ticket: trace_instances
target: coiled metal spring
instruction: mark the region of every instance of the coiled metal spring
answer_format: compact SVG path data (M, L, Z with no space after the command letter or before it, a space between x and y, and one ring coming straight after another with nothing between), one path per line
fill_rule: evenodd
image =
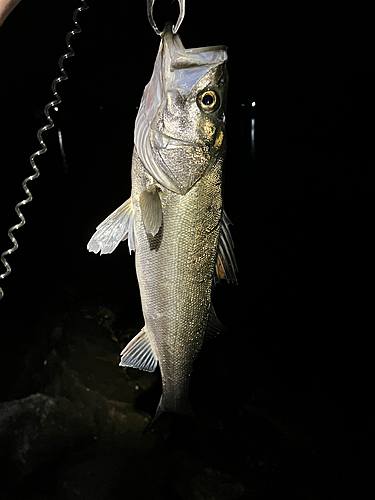
M40 174L35 162L36 157L45 153L47 149L42 137L44 132L54 127L54 122L50 115L50 108L55 107L61 103L61 99L56 90L57 84L62 81L67 80L68 76L63 65L64 60L74 56L76 54L70 44L70 40L73 35L80 33L82 30L77 21L77 17L78 13L89 8L85 0L81 0L82 5L73 12L73 21L76 28L68 32L65 38L68 51L59 58L58 64L62 75L52 81L51 88L55 98L46 105L44 109L44 113L49 123L38 130L37 134L37 138L42 148L34 153L30 156L30 163L35 173L22 181L22 186L28 197L15 205L15 210L20 220L19 223L11 227L8 231L8 235L13 244L13 247L3 252L0 257L1 261L6 268L6 272L0 275L0 279L3 279L10 274L11 268L5 257L17 250L18 246L18 242L14 236L13 232L23 226L26 222L25 218L20 209L20 207L30 202L33 198L31 192L28 187L28 182L37 178ZM0 286L0 300L4 297L4 292Z

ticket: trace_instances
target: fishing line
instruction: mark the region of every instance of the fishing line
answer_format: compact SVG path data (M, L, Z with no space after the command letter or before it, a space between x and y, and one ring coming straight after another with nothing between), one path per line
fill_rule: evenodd
M11 227L8 231L8 235L13 244L13 247L3 252L0 257L1 261L6 269L6 272L0 275L0 279L3 279L10 274L11 268L5 257L16 251L18 247L18 243L12 232L23 226L26 222L25 218L20 209L20 207L32 201L33 197L26 183L39 177L40 173L35 162L35 157L42 155L48 150L42 138L42 134L46 131L54 127L55 124L50 115L50 108L55 108L61 103L61 99L56 90L57 83L69 79L63 65L64 60L74 56L76 54L70 44L70 37L83 31L77 21L77 17L78 13L89 8L85 0L81 0L82 5L73 12L73 20L75 28L67 33L65 40L69 52L66 53L59 57L58 64L62 75L52 81L51 88L55 98L47 104L44 109L44 113L49 123L38 130L37 134L37 138L42 148L34 153L30 156L30 163L35 173L22 181L22 186L28 198L20 202L15 206L15 210L21 222ZM4 292L0 286L0 300L4 297ZM60 140L60 146L63 153L62 143Z

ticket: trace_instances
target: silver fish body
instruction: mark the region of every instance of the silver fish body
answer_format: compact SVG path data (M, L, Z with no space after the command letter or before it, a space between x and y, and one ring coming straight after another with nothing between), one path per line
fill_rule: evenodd
M189 413L188 391L191 372L205 336L221 327L211 304L211 294L214 281L224 277L235 282L236 265L233 253L233 244L228 228L229 220L223 211L222 194L222 170L225 153L225 109L228 78L226 68L226 49L220 46L197 49L184 49L179 37L173 34L168 24L164 31L152 77L144 92L135 127L135 143L132 166L132 196L100 225L87 246L91 252L111 253L121 240L128 239L129 249L134 250L145 325L141 331L122 351L120 365L153 371L159 362L162 378L163 392L155 417L166 411Z

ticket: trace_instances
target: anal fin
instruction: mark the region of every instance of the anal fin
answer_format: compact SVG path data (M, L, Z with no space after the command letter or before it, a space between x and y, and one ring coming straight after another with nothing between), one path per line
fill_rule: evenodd
M143 327L141 331L128 343L121 353L121 357L120 366L131 367L150 372L155 371L158 361L152 349L151 343L145 327Z

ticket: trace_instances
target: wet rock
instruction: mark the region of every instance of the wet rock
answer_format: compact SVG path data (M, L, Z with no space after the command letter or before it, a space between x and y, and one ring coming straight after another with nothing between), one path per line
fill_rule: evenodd
M161 493L161 497L172 498L178 498L182 500L240 500L246 492L246 488L242 482L230 474L222 472L210 464L202 461L196 456L192 456L186 452L183 448L178 448L173 451L169 450L165 453L169 460L165 462L168 465L164 480L160 487Z
M25 398L0 404L0 454L5 464L6 460L23 475L28 475L44 465L60 459L62 455L76 449L87 445L94 440L96 430L93 418L90 411L82 403L69 401L65 397L54 398L38 393Z
M152 431L142 435L160 399L160 373L151 374L118 366L120 348L140 329L120 326L110 308L87 307L75 310L52 323L48 335L43 331L49 345L33 359L34 379L40 381L38 392L27 397L0 404L0 471L7 476L1 491L2 499L63 500L79 498L83 500L114 500L122 497L155 500L228 500L276 498L287 490L289 499L306 497L326 499L322 494L324 483L314 480L320 469L319 452L312 454L312 441L283 396L262 388L251 397L238 391L232 395L233 385L226 381L229 373L219 376L212 368L213 378L199 376L199 364L195 374L197 382L192 392L203 396L196 398L197 423L178 419L159 423Z
M187 495L182 492L181 496L185 500L237 500L244 497L245 489L244 485L239 481L229 475L208 467L203 467L200 473L193 477L191 481L191 494Z
M126 369L118 367L118 346L109 336L103 335L101 328L92 329L91 318L84 317L85 321L89 320L82 329L76 327L68 330L65 335L68 348L60 355L53 349L47 359L46 368L49 372L47 378L48 382L45 388L46 393L54 397L64 397L73 402L79 402L89 409L96 428L97 437L107 439L111 436L131 432L142 433L150 418L148 415L134 411L134 400L145 385L140 382L129 377ZM82 330L90 333L83 336Z

